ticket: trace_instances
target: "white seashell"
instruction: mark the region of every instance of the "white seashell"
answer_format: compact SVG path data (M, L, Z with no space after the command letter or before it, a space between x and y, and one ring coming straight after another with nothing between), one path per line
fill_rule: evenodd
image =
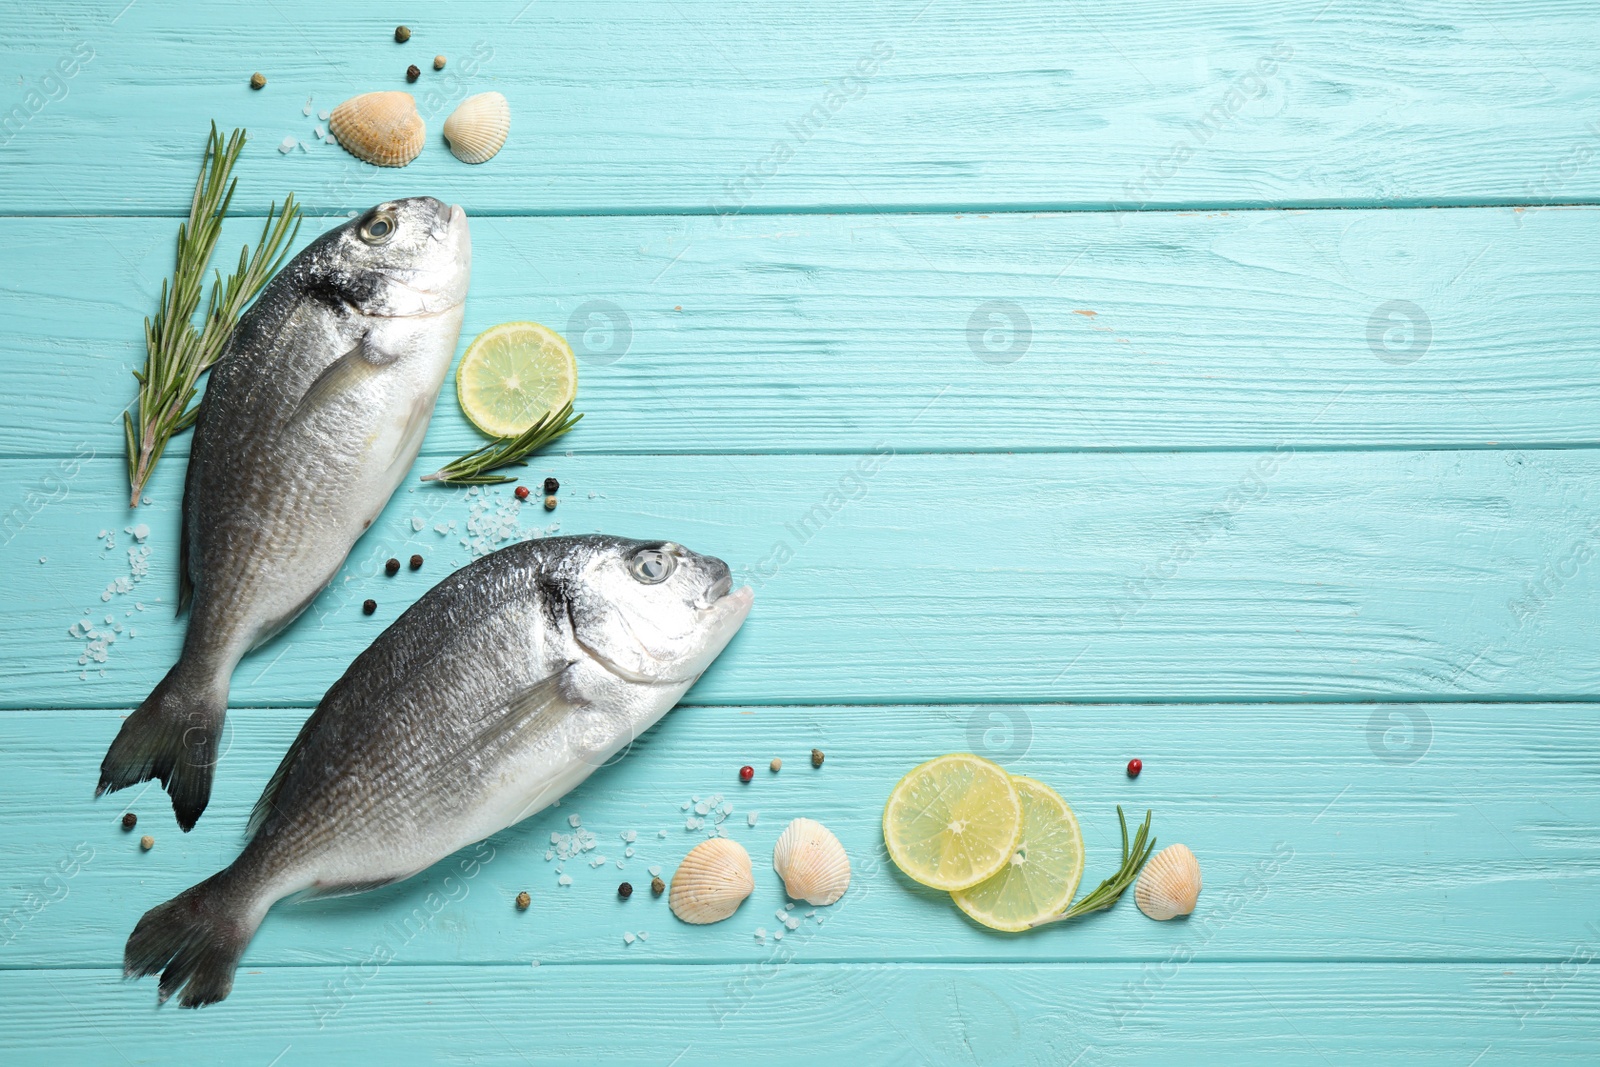
M707 839L691 850L673 874L669 898L670 908L679 919L692 924L706 924L720 921L731 916L754 889L752 866L748 852L734 840L719 837Z
M1161 921L1192 913L1202 887L1201 871L1197 859L1187 845L1175 844L1162 850L1148 861L1137 882L1134 895L1138 907L1149 918Z
M485 163L499 152L507 138L510 126L510 109L505 97L497 92L487 92L467 98L443 124L443 134L453 154L461 161L471 164Z
M386 167L403 167L416 158L425 145L425 123L418 113L412 95L401 91L384 91L364 94L341 103L331 113L328 127L338 143L356 157L373 164Z
M831 905L841 897L849 885L851 872L847 854L837 838L819 822L804 818L799 818L792 821L780 836L774 850L773 867L784 881L786 893L792 898L804 900L813 905Z

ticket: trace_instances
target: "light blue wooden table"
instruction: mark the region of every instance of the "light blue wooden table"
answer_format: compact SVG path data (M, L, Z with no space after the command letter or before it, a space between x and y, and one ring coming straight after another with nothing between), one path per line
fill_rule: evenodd
M4 4L0 45L0 612L0 1063L600 1063L1361 1064L1593 1063L1600 1057L1600 562L1600 30L1590 2L994 0L347 3L64 0ZM156 788L91 798L104 745L176 655L175 534L187 439L175 443L137 514L126 509L120 418L209 121L251 130L219 265L254 235L269 202L293 190L311 213L301 240L388 196L431 193L468 209L476 250L465 337L504 319L537 319L567 334L581 353L583 426L528 472L563 482L556 513L430 486L403 490L305 617L240 667L212 810L185 836ZM681 708L565 802L409 883L358 898L278 908L249 949L230 1000L198 1013L155 1007L155 984L120 979L121 945L138 916L231 858L251 803L310 706L386 623L487 537L542 534L559 528L672 538L728 559L758 591L749 625ZM1083 820L1090 886L1114 868L1118 803L1199 854L1207 887L1192 919L1158 925L1131 906L1022 937L986 932L886 862L877 825L884 797L912 763L965 748L1057 786ZM721 794L758 868L758 890L730 922L691 929L645 892L619 902L615 883L672 868L694 841L682 803ZM411 168L379 172L316 139L317 114L356 92L400 87L409 62L433 141ZM782 888L764 862L782 825L804 814L834 827L856 863L850 894L775 942ZM494 88L512 101L511 143L486 167L459 165L436 135L457 99ZM563 887L544 852L574 814L601 842ZM417 472L478 443L447 393ZM425 554L423 574L382 577L384 558Z

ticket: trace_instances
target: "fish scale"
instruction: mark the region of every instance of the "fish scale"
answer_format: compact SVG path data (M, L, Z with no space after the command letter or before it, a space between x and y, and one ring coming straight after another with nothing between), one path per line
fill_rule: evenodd
M223 356L213 369L201 403L185 483L180 581L192 588L189 619L181 657L147 700L123 723L102 764L98 793L157 777L169 791L180 825L188 831L206 807L232 672L241 657L288 625L332 580L354 544L381 510L414 461L457 343L470 274L470 240L464 213L427 196L385 203L319 237L283 268L241 320Z
M161 974L160 995L195 1007L228 996L239 957L273 902L294 894L337 895L399 881L557 801L668 712L735 635L752 605L750 589L733 590L725 563L672 544L590 535L521 542L484 557L447 577L398 618L327 692L298 735L252 813L249 842L231 866L144 915L127 942L124 971L131 976Z

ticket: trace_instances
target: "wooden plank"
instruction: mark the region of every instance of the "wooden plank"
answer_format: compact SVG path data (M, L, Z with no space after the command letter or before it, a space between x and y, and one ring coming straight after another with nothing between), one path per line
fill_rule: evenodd
M536 318L568 334L583 357L579 404L589 417L563 444L572 451L614 453L867 451L884 443L903 451L1173 448L1572 445L1600 440L1599 277L1591 252L1600 241L1600 209L1258 212L1217 215L1054 215L743 218L729 222L682 218L474 219L475 267L464 338L506 318ZM14 281L0 296L0 390L15 401L0 412L0 455L122 454L121 410L134 398L132 370L143 363L142 317L152 312L172 257L170 220L0 220ZM458 455L482 442L461 416L452 392L442 399L426 447L430 455ZM226 255L256 235L243 219L226 230ZM84 255L96 261L96 283L85 283Z
M531 481L552 472L563 482L560 511L514 505L507 485L487 497L426 486L397 494L331 586L285 634L247 657L234 675L234 704L311 706L375 634L448 570L468 561L471 528L511 537L554 530L669 538L726 559L757 596L744 631L689 695L697 703L870 703L1061 700L1572 699L1600 693L1600 648L1591 622L1600 453L1592 450L1424 452L1282 452L1258 453L545 457L527 471ZM4 460L4 481L29 493L4 515L10 623L0 634L7 686L0 707L133 707L175 659L184 622L172 619L180 464L165 463L137 516L125 511L121 461ZM75 625L137 627L137 637L117 636L100 664ZM383 577L385 558L425 554L422 573ZM134 549L148 574L124 594ZM143 547L124 532L134 520L151 528ZM379 603L374 618L360 611L369 596ZM117 537L109 551L92 530Z
M1577 943L1594 941L1587 904L1600 886L1592 829L1600 815L1595 752L1600 750L1600 705L1357 705L681 708L562 803L398 886L356 898L281 906L268 917L246 957L246 968L361 962L378 946L401 964L580 963L710 963L756 966L776 954L807 964L874 961L1104 962L1382 960L1561 962ZM212 807L191 834L178 832L159 786L92 799L96 763L121 718L117 712L0 712L0 748L9 771L8 832L0 847L0 967L102 966L116 959L141 914L233 860L249 808L299 726L302 711L238 710L231 717ZM1025 935L997 935L965 919L946 898L898 874L881 849L881 806L901 774L920 761L953 750L976 750L1055 786L1079 813L1088 852L1083 893L1116 868L1120 803L1136 823L1148 807L1159 843L1186 842L1200 858L1206 883L1197 912L1186 922L1151 923L1127 899L1104 915ZM688 831L682 802L721 794L733 810L721 826L753 855L757 890L730 921L706 928L683 925L647 890L653 865L667 878L705 830ZM787 821L802 815L828 824L852 856L853 884L839 905L790 912L799 925L780 942L755 940L758 927L773 933L786 900L769 858ZM552 833L569 834L573 814L599 841L573 860L545 860ZM1146 762L1137 782L1123 773L1129 755ZM743 762L759 768L747 787L734 774ZM140 816L133 834L117 823L124 809ZM526 914L511 905L523 889L534 898ZM813 746L828 756L818 771L806 759ZM625 879L637 890L626 902L615 891ZM156 837L152 852L139 851L140 833ZM623 934L644 930L648 940L626 945ZM776 776L765 767L774 754L786 762Z
M445 17L419 18L408 46L393 43L394 7L371 0L337 5L212 5L200 9L79 0L12 12L3 59L20 78L1 98L0 202L9 213L182 213L188 202L196 151L208 120L250 127L257 140L240 169L245 207L257 210L292 189L317 209L343 210L417 188L450 195L478 211L560 213L1093 207L1539 203L1600 198L1593 116L1574 105L1600 90L1600 32L1584 0L1489 5L1453 0L1396 5L1366 0L1288 10L1268 0L1207 0L1175 13L1168 3L935 3L766 5L591 3L527 7L526 0L456 2ZM313 137L317 113L358 92L407 88L402 72L440 52L451 64L413 86L432 135L427 151L403 172L369 168ZM506 93L515 113L511 142L493 163L471 170L450 157L435 131L464 94L494 89ZM287 135L312 149L283 156L276 147ZM256 69L269 77L260 93L246 87Z
M201 1012L152 1011L153 983L123 984L113 970L0 971L0 982L12 1019L0 1037L9 1062L111 1064L178 1061L197 1064L265 1063L275 1056L396 1064L660 1063L685 1065L742 1062L758 1050L762 1063L811 1064L831 1059L890 1064L1236 1064L1244 1062L1359 1064L1399 1062L1457 1067L1491 1051L1502 1060L1541 1064L1594 1062L1600 981L1593 966L1206 965L1179 966L1138 1014L1123 1009L1130 991L1156 978L1138 965L1022 965L1005 969L954 962L944 966L765 967L564 966L374 968L372 977L329 969L270 969L242 974L230 1001Z

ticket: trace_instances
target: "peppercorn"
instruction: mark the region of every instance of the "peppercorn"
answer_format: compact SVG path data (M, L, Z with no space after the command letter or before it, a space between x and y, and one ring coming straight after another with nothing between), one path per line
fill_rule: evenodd
M633 888L629 882L622 882L618 888L618 894L621 899L628 899L633 894Z
M739 772L739 778L741 782L748 783L754 778L754 770L752 766L747 765L742 767Z
M651 882L651 890L653 895L659 897L665 890L666 886L663 880L658 876L654 876Z
M520 910L525 910L530 906L531 898L528 892L524 891L518 893L515 899L516 907Z
M397 43L405 43L411 38L411 30L406 25L399 25L394 32L394 38Z
M363 602L362 609L363 613L369 616L375 613L377 606L376 601L372 599L367 599Z
M1142 761L1136 758L1130 760L1127 765L1126 771L1128 778L1137 778L1142 770Z
M548 511L554 510L557 506L558 502L558 498L553 495L547 495L544 500L544 508Z
M267 81L263 74L259 72L254 72L250 78L249 83L251 88L255 90L260 90L266 85Z
M514 496L519 500L525 500L530 496L530 491L526 486L518 485L514 490Z
M811 751L811 763L814 768L819 768L823 765L824 759L824 753L819 749L813 748Z
M409 564L410 570L415 571L419 570L423 564L423 557L419 554L414 554L410 557Z
M414 64L407 66L406 75L406 79L408 83L414 83L419 79L421 72L419 68Z
M434 56L433 65L433 69L438 70L442 70L446 64L446 58L443 54Z
M543 489L546 494L554 494L558 492L560 487L559 481L554 477L545 477L543 484Z
M131 812L126 812L121 819L121 825L123 830L127 831L133 829L137 822L137 817L135 813Z
M396 558L390 558L386 561L385 568L386 575L391 577L395 575L400 568L400 561Z
M148 851L153 848L155 841L152 835L144 835L140 841L141 850Z
M782 762L781 758L775 758L770 761L769 768L771 772L776 773L780 771L782 766Z

